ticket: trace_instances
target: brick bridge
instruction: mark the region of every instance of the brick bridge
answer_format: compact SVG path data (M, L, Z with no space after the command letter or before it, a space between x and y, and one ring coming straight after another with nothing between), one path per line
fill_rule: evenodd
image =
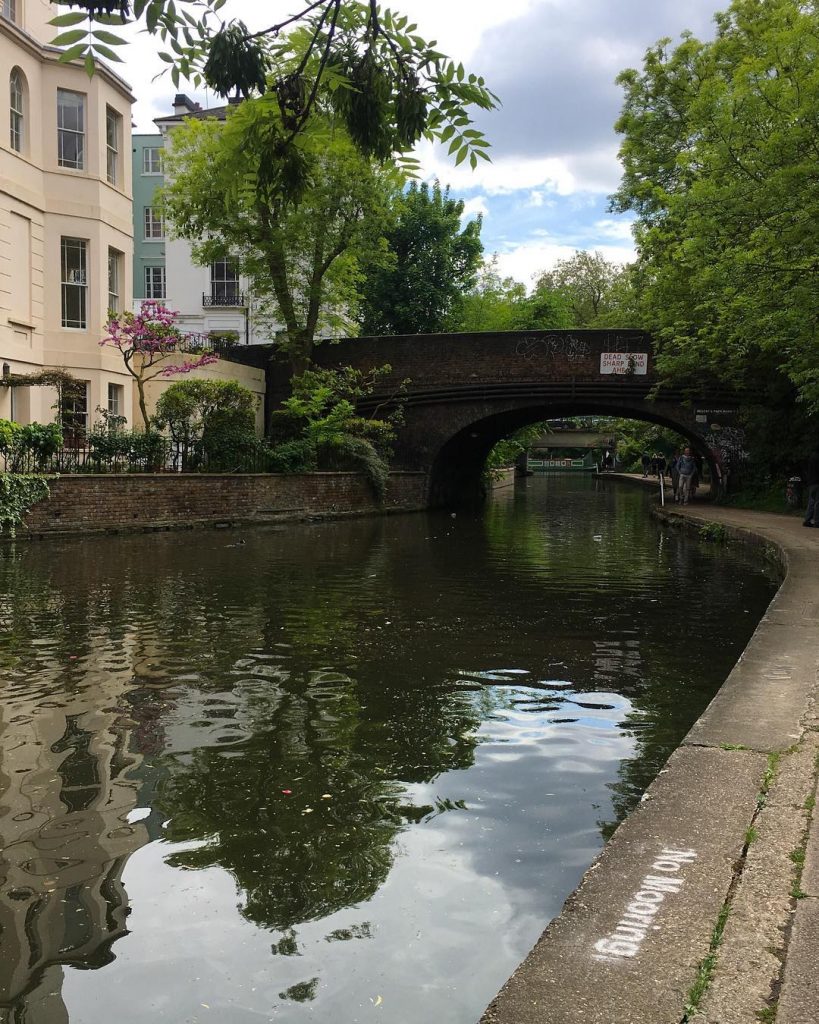
M370 410L387 400L401 381L407 378L406 421L395 446L395 467L428 470L430 504L451 504L478 493L485 458L494 444L520 427L549 418L577 415L607 415L651 421L673 429L689 439L693 448L709 462L716 486L724 486L733 463L741 455L742 435L735 425L736 404L719 394L686 394L665 390L653 401L648 395L657 382L650 336L640 331L563 330L551 331L425 335L353 339L319 345L314 353L315 364L327 368L346 366L367 369L389 363L393 370L363 409ZM287 371L271 362L268 372L268 396L275 404L286 389Z

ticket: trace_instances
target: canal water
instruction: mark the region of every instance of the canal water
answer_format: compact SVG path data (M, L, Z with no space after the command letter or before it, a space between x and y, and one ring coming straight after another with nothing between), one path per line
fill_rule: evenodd
M16 1009L15 1024L141 1024L153 1022L463 1024L475 1021L728 674L774 592L773 579L739 553L660 529L649 516L643 491L579 476L551 476L499 492L480 515L432 514L256 529L21 543L0 548L0 670L3 678L0 825L0 1004Z

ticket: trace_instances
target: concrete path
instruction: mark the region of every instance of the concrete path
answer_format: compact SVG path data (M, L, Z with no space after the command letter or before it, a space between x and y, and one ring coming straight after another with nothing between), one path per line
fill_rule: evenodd
M732 539L757 545L786 568L786 578L729 678L647 792L640 806L624 821L558 917L486 1011L481 1024L758 1024L819 1024L819 827L815 816L819 731L815 704L819 674L819 530L803 529L800 519L699 504L666 507L668 525L697 530L708 522L721 524Z

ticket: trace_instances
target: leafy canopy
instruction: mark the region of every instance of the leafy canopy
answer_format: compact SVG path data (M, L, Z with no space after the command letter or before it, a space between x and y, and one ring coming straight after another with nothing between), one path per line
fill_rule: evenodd
M664 39L646 53L642 71L626 70L619 79L626 96L617 128L622 134L623 180L613 199L614 210L636 212L643 324L654 333L660 352L658 366L670 380L715 380L738 387L747 397L780 402L788 391L812 411L819 411L819 341L816 298L819 279L819 177L816 173L819 139L819 10L809 0L733 0L727 11L717 16L717 38L705 43L687 35L675 49Z
M230 258L239 273L248 278L257 303L256 318L285 327L277 347L290 359L296 374L307 368L316 337L354 332L362 260L373 261L384 249L383 231L391 198L400 191L401 176L392 168L383 168L357 150L342 127L336 127L330 118L314 118L310 131L303 136L296 176L307 173L310 183L296 206L282 196L291 186L287 164L271 164L268 154L270 96L266 95L241 104L228 114L226 121L192 119L174 131L164 206L173 233L191 241L194 260L206 265L213 260Z
M583 328L599 326L604 318L608 318L622 307L624 301L623 290L627 289L628 270L605 259L602 252L577 250L571 258L558 260L552 269L541 274L537 279L536 290L548 290L560 292L570 304L572 327ZM634 326L633 324L621 323L616 326Z
M572 327L570 308L568 301L562 293L540 285L531 295L527 295L525 285L510 277L502 278L497 269L497 264L494 260L482 270L474 287L463 296L457 316L453 321L453 329L469 333L532 330L554 330Z
M53 42L66 48L61 60L84 59L91 75L98 57L121 62L118 50L126 41L110 27L136 20L169 47L160 53L177 88L182 80L208 85L219 96L269 94L276 109L278 127L274 155L280 158L296 147L320 100L328 100L345 125L352 140L362 153L384 160L396 154L408 154L422 137L447 143L458 164L468 158L474 169L489 145L472 123L468 108L492 109L498 101L481 77L467 72L418 34L416 24L371 0L304 0L301 11L253 33L238 19L221 20L226 0L113 0L52 0L58 7L81 8L56 16L51 23L62 30Z
M385 231L388 260L369 261L362 288L361 329L366 335L399 335L442 332L448 329L463 294L474 282L481 260L483 249L480 239L481 220L472 220L461 228L465 202L450 198L449 189L412 182L404 193L396 196Z

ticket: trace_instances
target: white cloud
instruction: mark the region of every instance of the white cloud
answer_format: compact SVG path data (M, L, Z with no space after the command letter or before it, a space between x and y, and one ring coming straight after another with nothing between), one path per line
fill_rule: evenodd
M592 229L601 237L633 244L632 228L633 220L607 218L598 220L593 224Z
M489 208L488 201L486 196L479 195L465 201L462 217L463 222L478 215L485 217L489 216Z
M534 278L542 272L551 269L559 260L571 258L578 249L587 248L587 246L570 244L556 240L550 241L527 241L517 245L512 245L496 254L498 268L502 276L510 276L530 287ZM624 264L633 261L635 257L635 251L633 247L605 245L590 246L600 252L611 263Z
M456 167L444 147L425 142L417 148L422 177L427 180L439 179L442 183L451 185L454 190L479 189L489 196L504 195L523 190L529 191L528 204L534 207L547 205L547 195L568 196L580 193L609 194L618 186L621 171L616 146L577 155L538 157L526 157L497 155L489 162L481 160L474 171L466 161Z
M444 183L449 184L457 191L479 188L489 195L505 195L519 190L542 189L562 195L567 195L574 190L574 180L561 160L553 158L508 159L503 157L491 163L480 161L474 172L465 161L456 168L443 147L425 142L419 146L418 155L421 165L421 175L428 180L438 179Z

